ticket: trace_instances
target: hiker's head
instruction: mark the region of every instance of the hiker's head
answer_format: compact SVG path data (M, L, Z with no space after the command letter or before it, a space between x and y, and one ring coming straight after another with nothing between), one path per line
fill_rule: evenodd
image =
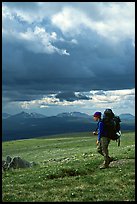
M93 118L95 121L99 121L97 120L101 119L101 112L95 112L93 116Z

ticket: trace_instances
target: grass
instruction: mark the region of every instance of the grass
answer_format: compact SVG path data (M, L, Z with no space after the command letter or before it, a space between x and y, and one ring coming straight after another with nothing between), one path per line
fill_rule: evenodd
M119 148L116 142L112 141L109 146L109 151L110 155L118 159L110 168L101 170L98 168L103 161L103 157L96 152L96 136L94 136L90 133L83 133L59 135L52 137L46 137L6 142L2 142L2 156L4 160L7 155L14 156L20 156L24 159L37 162L39 165L28 169L18 169L11 171L7 171L2 174L2 201L6 202L77 202L110 201L135 201L135 132L126 132L122 134L121 145Z

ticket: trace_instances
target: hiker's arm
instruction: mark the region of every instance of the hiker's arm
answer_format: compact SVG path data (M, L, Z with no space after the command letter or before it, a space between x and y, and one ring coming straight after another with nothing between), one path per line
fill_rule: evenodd
M101 137L103 133L103 123L101 122L99 123L98 134L98 142L100 142Z
M98 125L97 123L97 127L95 131L93 131L93 135L98 135Z

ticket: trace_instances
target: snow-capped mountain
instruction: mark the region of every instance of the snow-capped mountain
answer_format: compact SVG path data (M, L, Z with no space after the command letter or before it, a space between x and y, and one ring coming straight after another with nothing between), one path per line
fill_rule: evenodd
M133 115L129 113L124 113L126 114L120 114L119 116L121 120L135 120L135 116L133 116Z
M56 116L59 117L79 117L88 118L92 116L89 115L84 113L78 112L63 112L65 113L61 113Z
M92 120L92 116L89 115L84 113L76 112L62 113L55 116L52 116L48 117L44 115L36 113L32 113L23 112L16 114L9 117L5 119L3 119L2 124L2 140L10 140L35 137L57 134L72 132L88 132L92 130L94 131L95 130L97 126L96 122ZM121 127L122 131L127 130L134 131L135 127L135 116L134 116L130 114L121 114L120 116L119 114L121 121Z
M19 119L32 118L44 118L47 116L37 113L33 112L35 113L28 113L23 111L19 113L11 116L8 118L12 119L10 118L14 119L12 118L16 119L14 118Z
M11 116L10 114L6 113L2 113L2 119L5 119Z

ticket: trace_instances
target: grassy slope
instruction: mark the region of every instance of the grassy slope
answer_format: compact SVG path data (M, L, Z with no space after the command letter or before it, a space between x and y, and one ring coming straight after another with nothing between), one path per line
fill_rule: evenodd
M29 161L35 161L39 163L39 166L28 169L21 169L4 172L2 176L2 200L11 202L14 201L32 202L49 201L57 202L60 201L81 201L85 202L98 201L135 201L135 132L130 132L128 133L123 133L120 147L118 147L116 142L112 141L110 144L109 149L110 155L116 157L117 161L112 164L110 168L102 170L99 169L99 165L103 163L103 157L96 152L96 144L95 146L96 137L88 133L67 134L49 138L42 138L7 142L3 142L2 146L3 160L7 155L16 156L18 155Z

